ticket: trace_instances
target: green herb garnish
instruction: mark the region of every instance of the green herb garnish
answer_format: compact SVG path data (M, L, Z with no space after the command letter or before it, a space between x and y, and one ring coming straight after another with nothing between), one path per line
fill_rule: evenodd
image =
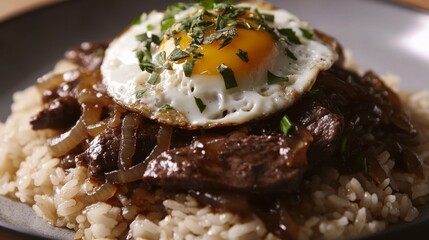
M177 37L179 38L174 38L174 43L176 46L179 45L179 44L182 39L182 37Z
M150 31L154 30L155 26L154 28L154 25L150 24L147 25L147 30Z
M200 0L200 3L203 8L207 10L212 10L214 6L214 4L218 1L212 0Z
M162 40L159 36L155 34L151 34L150 38L149 35L147 33L143 33L136 36L136 38L139 42L146 43L146 48L150 48L150 44L153 43L157 45L161 45L160 44Z
M269 22L274 22L274 15L270 14L260 13L258 9L255 9L255 14L260 18L265 20Z
M347 145L347 141L348 141L346 136L343 136L340 141L340 153L344 156L346 152Z
M164 112L175 109L170 105L168 104L165 104L159 108L158 111L160 112Z
M206 106L202 101L200 98L194 97L195 101L195 102L201 113L205 110Z
M274 22L274 15L270 14L268 14L262 13L261 15L263 18L264 19L269 22Z
M283 77L277 76L272 73L269 71L267 71L267 83L270 84L285 82L288 82L289 81L288 77Z
M301 30L304 37L310 40L313 38L313 33L310 31L306 29L302 28L299 29Z
M357 158L358 163L362 166L360 166L362 169L364 174L367 176L369 175L368 165L367 158L365 156L359 155Z
M170 54L168 57L168 60L172 61L176 61L186 58L190 56L190 54L178 48L175 48Z
M293 125L286 115L284 116L283 116L280 122L280 131L284 134L282 135L286 136L290 133L293 128Z
M168 29L173 25L174 25L175 22L175 18L174 17L170 17L170 18L163 19L161 22L161 31L164 32Z
M147 90L138 90L140 91L136 91L135 96L136 94L136 98L142 98L144 95L146 91Z
M301 44L301 43L294 30L290 28L285 28L281 29L278 29L278 32L282 35L286 36L289 42L293 43L294 44Z
M288 57L296 61L297 59L295 55L287 48L285 50Z
M236 54L241 60L247 63L248 61L249 63L248 53L244 51L241 49L240 48Z
M156 83L158 80L160 76L160 74L158 72L154 71L153 71L150 76L147 82L150 84L152 84L152 85Z
M233 72L229 67L224 64L220 64L217 69L218 71L222 76L224 80L226 90L227 89L237 87L237 83Z
M195 63L195 60L190 60L186 61L183 65L183 70L186 77L190 77L192 75L192 71Z
M204 55L202 53L196 52L192 52L192 55L194 59L201 59Z
M131 23L131 25L136 25L141 23L141 17L137 17L133 19Z
M219 50L231 43L233 39L233 37L228 37L224 39L223 40L218 50Z
M314 96L318 94L319 93L319 89L312 89L307 93L311 96Z
M176 3L167 7L166 11L165 11L163 20L161 22L161 31L164 32L172 26L174 25L175 21L175 20L174 16L178 13L186 9L187 7L185 4L181 3Z

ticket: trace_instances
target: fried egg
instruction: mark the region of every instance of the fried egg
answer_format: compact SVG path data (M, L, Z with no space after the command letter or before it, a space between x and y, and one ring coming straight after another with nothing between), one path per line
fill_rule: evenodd
M290 106L311 89L319 72L330 68L338 57L336 52L327 44L320 40L309 25L285 10L260 8L253 4L243 4L235 5L219 4L210 9L197 4L188 5L177 4L170 7L164 12L155 11L148 14L143 14L140 20L115 39L107 49L101 69L103 80L108 92L115 101L129 109L140 113L161 123L190 129L207 128L236 125L268 116Z

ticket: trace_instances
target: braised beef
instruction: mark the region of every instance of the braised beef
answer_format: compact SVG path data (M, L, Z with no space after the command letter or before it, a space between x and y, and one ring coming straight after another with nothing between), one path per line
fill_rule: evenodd
M89 143L89 147L82 153L77 156L77 162L83 165L87 165L92 179L95 180L100 180L104 179L104 173L117 170L121 133L121 129L119 128L109 128L105 131L96 137ZM133 164L137 164L145 159L149 155L156 143L156 136L159 126L150 120L145 120L142 127L139 128L136 135L137 139L136 150L137 150L133 159Z
M300 130L293 138L286 138L278 134L276 135L249 136L233 138L218 138L194 141L190 146L175 149L165 152L148 163L147 168L143 176L143 180L166 188L193 189L233 189L243 191L295 191L307 166L306 157L307 148L312 139L310 134L305 130Z
M31 118L30 122L34 130L45 129L65 129L71 127L79 118L81 114L81 109L80 105L76 99L69 96L57 98L51 102L48 106L41 111L35 116Z
M105 172L112 171L116 169L120 143L120 128L116 128L112 129L110 128L105 131L99 135L94 138L90 143L88 148L81 154L76 157L79 164L88 166L91 178L95 180L99 180L103 179Z
M295 123L306 127L310 132L314 138L314 140L309 149L309 161L316 162L324 161L332 157L333 154L336 149L342 135L344 126L344 119L334 104L321 92L317 92L317 94L310 94L304 97L299 103L288 110L288 115Z

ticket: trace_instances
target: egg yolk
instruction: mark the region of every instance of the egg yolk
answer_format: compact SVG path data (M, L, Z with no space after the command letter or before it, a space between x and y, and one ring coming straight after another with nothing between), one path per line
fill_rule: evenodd
M224 64L233 70L234 74L237 75L248 73L257 68L270 54L274 46L275 42L271 34L262 29L258 30L236 29L237 33L229 44L221 48L222 40L217 40L209 44L201 44L195 52L203 54L202 58L195 59L191 56L180 61L179 63L189 60L196 60L191 74L202 75L219 75L217 68L222 64ZM189 47L192 40L189 35L181 32L174 36L174 38L181 38L178 44L181 50L185 50ZM161 48L166 51L167 55L175 48L173 37L162 43ZM247 63L238 56L239 50L247 53L248 59Z

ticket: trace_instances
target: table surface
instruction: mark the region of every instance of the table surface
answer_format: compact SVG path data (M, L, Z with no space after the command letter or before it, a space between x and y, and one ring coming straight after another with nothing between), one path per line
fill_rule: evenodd
M0 0L0 21L3 21L32 10L36 10L37 9L45 6L63 1L64 0ZM0 239L15 239L13 240L29 239L28 235L23 234L0 227ZM429 10L429 0L392 0L395 2L399 2L407 5L413 7L418 7L424 9Z

